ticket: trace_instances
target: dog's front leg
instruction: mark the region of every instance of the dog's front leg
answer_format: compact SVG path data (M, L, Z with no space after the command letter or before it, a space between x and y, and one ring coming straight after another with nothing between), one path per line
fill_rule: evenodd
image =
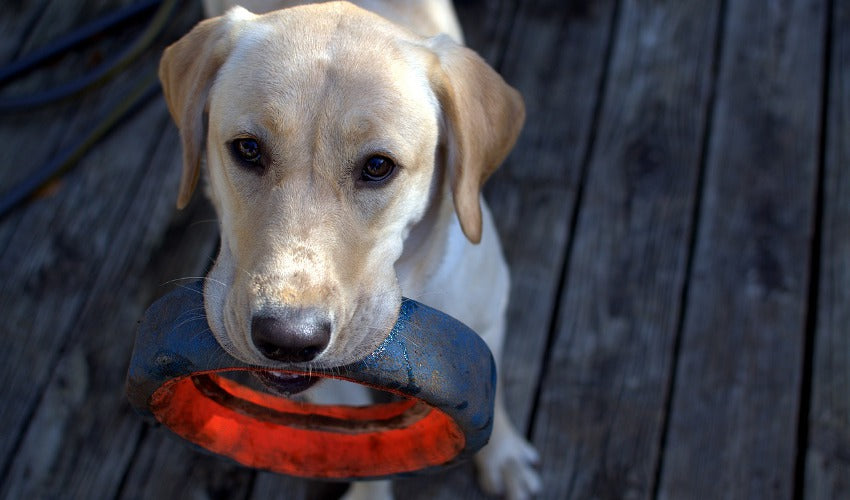
M494 412L494 422L492 434L489 443L475 455L479 483L482 489L490 494L502 495L511 500L523 500L528 499L539 493L543 484L534 466L539 460L539 455L535 449L514 427L505 411L501 388L497 386L497 393Z
M535 449L514 427L505 409L502 385L500 381L497 386L494 412L493 429L489 443L475 455L479 484L489 494L502 495L511 500L523 500L531 498L542 490L542 482L538 472L533 466L539 462L539 455ZM505 327L504 321L500 321L488 331L483 332L482 337L491 349L498 366L500 362Z

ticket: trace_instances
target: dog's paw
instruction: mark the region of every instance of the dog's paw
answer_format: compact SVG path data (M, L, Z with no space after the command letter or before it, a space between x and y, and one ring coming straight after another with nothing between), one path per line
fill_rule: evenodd
M517 433L512 431L497 437L475 455L475 460L478 471L478 478L481 488L486 492L493 495L501 495L510 500L523 500L530 499L542 490L542 481L534 465L539 462L539 455L533 446Z
M380 480L376 481L364 481L351 483L349 488L340 500L393 500L392 482L388 480Z

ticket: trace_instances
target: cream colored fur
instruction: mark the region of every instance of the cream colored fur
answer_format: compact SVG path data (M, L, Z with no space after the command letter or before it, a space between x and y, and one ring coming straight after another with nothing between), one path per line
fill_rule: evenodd
M207 165L208 192L220 218L221 250L205 285L205 306L210 326L221 346L244 362L277 367L251 344L251 316L262 308L283 305L324 309L332 320L331 342L310 364L314 366L338 366L362 358L381 342L394 322L402 294L449 313L483 336L498 361L501 354L510 279L490 213L480 198L481 185L511 150L525 117L522 99L479 56L462 46L462 34L450 3L442 0L340 2L306 5L259 15L269 10L308 2L245 1L242 8L231 8L231 1L204 0L209 18L164 52L160 73L168 106L181 132L185 163L177 206L185 206L194 191L204 157ZM482 488L520 500L540 490L540 480L532 466L537 454L508 421L499 389L491 441L476 457ZM399 165L389 181L377 187L358 184L357 174L364 160L375 153L390 157ZM230 142L243 136L258 139L266 163L262 172L249 171L233 159ZM356 483L349 491L348 498L390 498L389 482ZM347 385L345 400L364 403L365 393ZM335 387L317 388L314 399L331 399Z

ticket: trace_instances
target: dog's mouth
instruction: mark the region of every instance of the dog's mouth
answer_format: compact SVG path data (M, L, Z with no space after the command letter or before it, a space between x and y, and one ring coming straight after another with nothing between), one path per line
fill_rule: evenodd
M301 374L279 371L256 371L254 373L257 379L267 388L273 392L280 395L287 396L297 394L309 388L320 380L319 378Z

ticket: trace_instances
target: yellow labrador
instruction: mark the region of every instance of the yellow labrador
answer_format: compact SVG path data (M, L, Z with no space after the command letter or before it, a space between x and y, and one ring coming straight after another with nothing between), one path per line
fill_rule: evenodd
M476 54L463 46L459 25L449 0L410 0L393 3L377 0L292 6L293 2L239 2L257 12L289 7L259 16L240 6L203 22L165 51L160 69L166 101L182 137L184 165L177 206L186 206L197 183L203 157L207 163L208 192L220 219L221 249L205 285L205 309L210 326L220 345L241 361L268 366L338 366L362 358L381 342L396 320L402 294L454 315L482 335L498 360L502 345L509 278L491 216L480 198L481 185L511 150L525 118L521 96ZM533 466L537 453L510 424L498 390L492 441L475 457L483 489L517 499L531 497L541 486ZM389 481L357 483L347 492L350 498L391 498ZM312 379L281 374L267 377L267 385L292 394L310 387ZM224 12L230 2L207 0L205 7L209 16ZM364 400L359 388L348 386L344 397L355 402ZM325 398L319 386L316 399Z

